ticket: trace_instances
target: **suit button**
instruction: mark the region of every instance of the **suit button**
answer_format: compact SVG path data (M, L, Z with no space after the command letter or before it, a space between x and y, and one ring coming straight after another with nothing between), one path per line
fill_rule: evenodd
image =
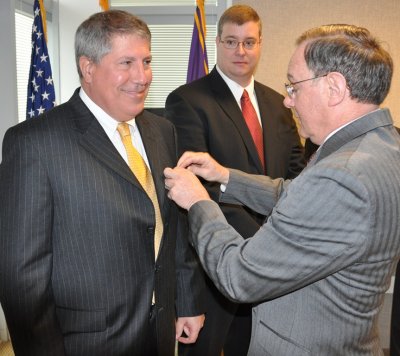
M153 226L152 227L148 227L147 230L148 233L150 234L154 234L154 230L155 230Z

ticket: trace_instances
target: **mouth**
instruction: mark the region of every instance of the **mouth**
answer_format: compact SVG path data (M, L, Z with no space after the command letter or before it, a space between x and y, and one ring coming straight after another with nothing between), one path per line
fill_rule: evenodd
M147 86L144 86L140 88L130 89L122 89L121 91L127 95L134 98L145 96L147 92Z

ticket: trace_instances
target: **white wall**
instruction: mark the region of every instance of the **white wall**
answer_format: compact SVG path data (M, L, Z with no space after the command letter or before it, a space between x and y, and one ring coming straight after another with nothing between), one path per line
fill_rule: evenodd
M2 49L0 52L0 61L2 70L1 74L0 97L0 106L1 110L0 123L0 143L2 142L5 131L11 126L18 123L17 104L16 73L15 26L15 18L14 14L15 10L14 0L2 0L1 4L0 19L0 48ZM0 162L1 160L1 151L0 153Z
M59 104L68 100L72 95L74 91L80 84L75 63L74 48L74 38L76 30L81 23L87 18L94 13L101 11L98 0L58 0L59 2L58 16L59 22L59 54L60 88L60 94L57 100Z

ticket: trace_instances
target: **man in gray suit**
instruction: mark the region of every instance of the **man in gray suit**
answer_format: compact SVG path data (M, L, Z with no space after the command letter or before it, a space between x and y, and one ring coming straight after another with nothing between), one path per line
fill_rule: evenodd
M392 274L400 255L400 141L388 110L378 108L389 91L393 69L392 58L366 29L349 25L328 25L306 31L299 39L288 68L287 96L284 104L295 110L300 122L300 134L321 146L303 172L292 181L248 174L221 166L206 153L187 152L180 158L177 169L165 169L166 185L170 190L169 196L188 211L192 240L207 273L221 291L232 300L258 303L253 309L253 326L249 355L382 355L377 323L385 292L389 287ZM232 204L242 204L269 216L261 228L251 239L245 240L227 223L217 204L211 199L194 174L222 184L220 200Z
M3 161L0 167L0 200L4 206L0 211L0 300L5 313L16 355L80 355L174 356L175 340L191 344L195 341L204 319L199 298L202 287L198 284L200 270L188 241L177 207L167 199L163 179L163 168L176 164L176 137L173 125L164 119L143 111L144 103L152 78L150 45L151 35L147 25L135 16L122 11L108 11L93 15L79 26L75 40L76 59L81 85L69 101L38 118L13 127L6 134L3 147ZM141 166L146 175L148 184L155 188L150 193L135 172L136 166ZM127 140L119 135L120 122L127 130ZM132 164L131 149L139 153ZM158 249L155 238L157 233L161 241Z

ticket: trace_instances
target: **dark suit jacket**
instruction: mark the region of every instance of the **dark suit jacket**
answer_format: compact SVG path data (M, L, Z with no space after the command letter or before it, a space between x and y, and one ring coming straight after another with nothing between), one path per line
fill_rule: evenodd
M57 107L40 118L28 121L9 129L4 138L3 161L0 166L0 200L7 208L0 211L0 301L4 310L16 355L142 355L147 343L158 342L160 355L173 355L175 339L175 315L188 316L202 314L195 297L200 289L194 257L188 245L176 207L166 196L163 178L163 168L176 165L175 129L168 121L144 111L136 119L150 163L165 228L158 259L154 262L153 232L154 226L154 210L150 200L97 121L81 100L77 90L70 101ZM157 299L157 340L150 339L149 316L153 289Z
M209 75L175 90L168 97L166 103L166 116L177 128L179 140L178 144L180 153L187 150L209 152L217 161L225 166L238 169L253 174L267 174L272 177L293 178L298 175L304 166L303 151L294 121L290 111L283 106L283 96L262 84L256 81L255 88L263 128L266 172L264 172L253 141L245 122L240 109L231 91L216 69L214 68ZM265 217L243 207L228 205L223 205L222 209L229 223L245 238L254 235ZM218 202L219 190L219 184L206 184L213 199Z

